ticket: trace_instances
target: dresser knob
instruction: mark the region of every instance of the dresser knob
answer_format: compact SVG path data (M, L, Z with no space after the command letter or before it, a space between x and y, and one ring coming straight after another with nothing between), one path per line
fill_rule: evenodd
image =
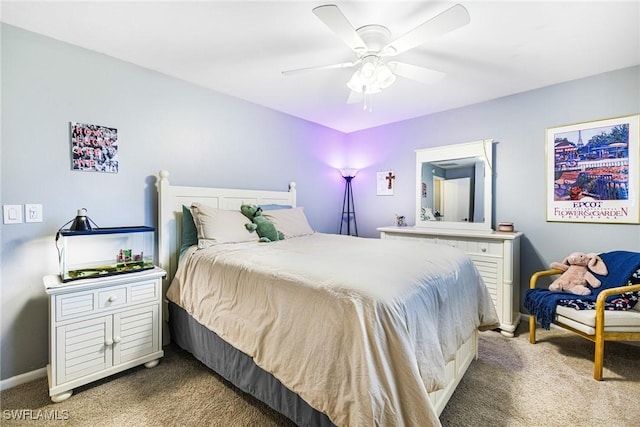
M113 338L113 342L116 343L120 343L121 341L121 337L117 336Z
M486 252L488 250L486 248L482 248L481 250L482 252Z
M109 297L108 300L109 302L113 302L117 300L117 296L113 295Z
M109 339L108 338L105 342L106 347L107 346L111 346L113 344L113 340Z

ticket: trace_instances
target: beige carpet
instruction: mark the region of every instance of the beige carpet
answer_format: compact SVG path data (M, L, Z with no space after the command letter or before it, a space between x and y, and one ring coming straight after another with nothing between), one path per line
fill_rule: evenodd
M600 383L592 379L592 343L564 332L539 330L539 344L528 344L528 333L522 323L516 338L508 339L495 332L481 333L479 357L472 365L441 416L442 426L586 426L640 426L640 347L621 343L606 343L604 380ZM173 346L168 346L160 365L151 369L140 367L75 390L72 398L55 405L49 400L46 379L37 380L2 392L0 424L8 426L36 425L41 426L226 426L292 426L290 422L252 398L236 390L186 353ZM20 421L15 419L18 414L29 419Z

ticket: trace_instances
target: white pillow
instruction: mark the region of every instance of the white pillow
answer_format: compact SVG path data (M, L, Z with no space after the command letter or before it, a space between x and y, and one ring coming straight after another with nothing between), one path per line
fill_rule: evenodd
M262 215L276 226L277 230L283 233L286 239L287 238L309 235L314 233L314 231L309 224L304 213L304 208L300 207L296 208L263 211Z
M244 225L251 221L240 212L235 210L228 210L220 209L204 205L200 203L192 203L191 209L198 236L198 248L205 248L216 244L252 241L258 240L257 234L249 232Z

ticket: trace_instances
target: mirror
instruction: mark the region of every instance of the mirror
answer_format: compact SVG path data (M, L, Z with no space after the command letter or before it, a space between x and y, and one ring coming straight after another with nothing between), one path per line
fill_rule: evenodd
M417 150L416 155L417 196L416 205L416 227L487 231L492 229L492 198L493 176L492 172L493 160L493 140L483 140L475 142Z

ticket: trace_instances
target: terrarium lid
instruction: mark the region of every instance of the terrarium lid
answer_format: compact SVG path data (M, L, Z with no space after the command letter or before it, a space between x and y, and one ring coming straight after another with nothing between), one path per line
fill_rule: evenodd
M123 227L104 227L85 230L78 230L66 229L60 230L60 234L63 236L86 235L105 234L139 233L140 232L154 232L156 228L147 226L125 226Z

